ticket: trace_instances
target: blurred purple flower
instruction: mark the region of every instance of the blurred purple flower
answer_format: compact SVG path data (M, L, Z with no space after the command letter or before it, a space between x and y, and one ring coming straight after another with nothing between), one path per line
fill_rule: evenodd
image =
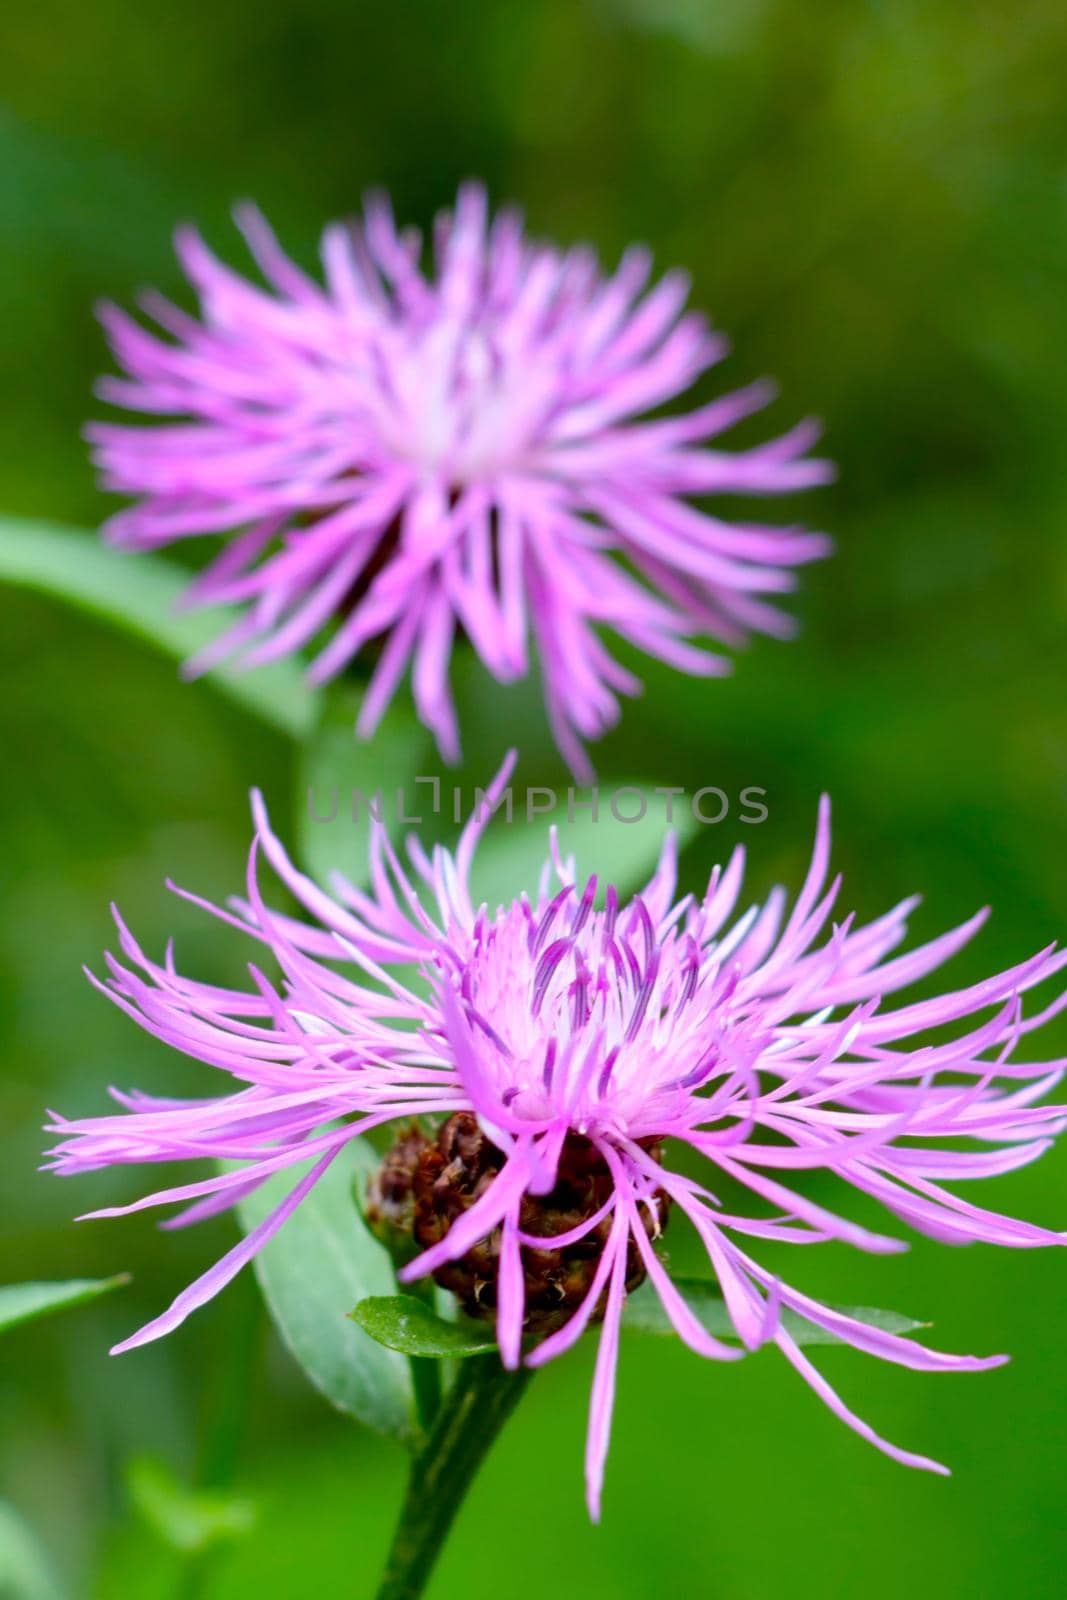
M582 741L597 738L618 719L618 695L638 693L641 684L606 651L602 628L689 674L722 675L730 663L688 642L696 635L739 646L751 630L788 636L793 622L770 601L795 586L793 568L827 553L826 537L796 529L724 522L689 504L691 495L787 493L826 481L829 465L804 457L818 430L808 422L770 443L729 454L706 444L768 401L774 390L764 382L659 421L637 420L682 393L726 352L726 342L685 306L688 279L675 271L646 293L651 258L635 247L606 278L587 247L563 251L524 239L520 214L504 209L490 222L485 189L470 182L434 230L435 274L423 275L419 233L397 230L386 198L370 196L362 223L330 225L322 238L325 289L286 258L258 211L243 206L236 216L269 287L263 290L218 262L191 228L178 231L177 254L201 301L201 321L152 294L142 304L169 339L150 333L113 306L101 313L124 377L102 380L102 398L153 419L155 426L95 425L88 430L106 487L139 498L106 526L115 544L144 551L197 535L225 535L225 548L187 591L191 604L238 603L242 619L188 666L193 674L238 649L249 666L294 652L329 627L331 636L309 671L315 683L333 678L371 639L383 642L356 728L370 737L410 665L415 705L449 761L458 758L459 734L449 684L450 651L458 628L501 683L526 676L528 633L536 639L549 717L561 750L579 778L591 774Z
M483 818L469 823L454 856L410 843L407 868L376 825L369 892L337 880L333 899L291 865L258 800L246 899L216 913L262 942L285 975L280 988L253 965L247 991L210 987L150 961L119 920L124 963L109 956L105 992L149 1033L223 1073L224 1094L190 1103L112 1091L123 1114L50 1123L61 1141L50 1157L57 1172L198 1157L243 1164L93 1215L114 1215L171 1202L187 1203L174 1226L226 1209L272 1174L310 1160L314 1164L270 1216L119 1351L165 1335L225 1285L285 1221L349 1140L374 1127L465 1113L497 1160L442 1237L401 1272L404 1278L451 1272L466 1254L491 1242L498 1341L507 1366L522 1361L529 1265L587 1241L581 1299L524 1358L537 1367L572 1345L591 1322L602 1321L586 1454L589 1506L598 1515L626 1284L646 1275L680 1337L699 1354L724 1361L772 1341L839 1418L895 1460L941 1472L944 1467L887 1443L851 1412L799 1348L783 1310L863 1351L920 1371L979 1370L1006 1358L944 1355L823 1305L760 1266L743 1241L804 1244L835 1239L875 1253L907 1248L806 1196L792 1181L822 1170L881 1203L892 1216L939 1241L1026 1247L1064 1243L1065 1236L959 1199L943 1182L1004 1174L1037 1158L1067 1123L1067 1107L1036 1104L1060 1080L1065 1064L1014 1061L1015 1046L1067 1002L1063 994L1025 1022L1019 996L1064 968L1067 954L1047 950L986 982L914 1003L885 1007L884 998L934 971L975 933L984 914L909 953L889 957L905 936L912 899L862 927L849 918L824 935L839 883L828 886L829 809L822 805L811 868L791 908L782 889L737 918L744 853L713 873L704 897L676 897L672 840L645 891L622 904L611 887L597 910L595 877L583 884L553 841L538 892L491 913L471 901L469 875ZM671 1213L685 1216L701 1239L740 1345L711 1337L674 1286L652 1244ZM567 1233L528 1232L530 1207L545 1206L576 1151L605 1198ZM310 917L308 924L267 909L256 879L261 853ZM712 1192L722 1177L752 1192L757 1216L727 1212ZM708 1186L672 1161L668 1138L704 1159ZM410 983L413 962L430 985Z

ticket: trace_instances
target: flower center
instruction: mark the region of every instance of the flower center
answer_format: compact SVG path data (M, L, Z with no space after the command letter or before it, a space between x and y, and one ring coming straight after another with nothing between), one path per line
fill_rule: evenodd
M426 330L402 354L391 359L394 400L382 429L391 450L415 460L438 475L452 488L462 488L519 464L544 424L546 403L555 390L552 371L538 371L536 358L527 353L522 373L478 324L456 325L445 321Z
M505 1155L482 1133L475 1115L462 1111L450 1117L430 1140L414 1124L392 1148L372 1181L367 1206L368 1219L379 1235L417 1250L428 1248L443 1239L457 1220L485 1194L505 1162ZM545 1196L523 1195L518 1222L523 1235L543 1239L545 1244L521 1246L527 1332L546 1332L566 1322L587 1295L611 1228L610 1211L569 1244L553 1248L552 1239L588 1224L612 1197L613 1181L607 1165L591 1140L572 1132L563 1144L555 1187ZM454 1293L467 1316L490 1319L496 1311L501 1239L499 1226L464 1255L440 1268L433 1276L438 1284ZM640 1214L648 1238L657 1238L668 1220L670 1200L659 1190L652 1202L641 1204ZM642 1284L647 1273L635 1240L629 1240L626 1287L629 1292ZM657 1163L663 1151L658 1140L642 1140L642 1146Z

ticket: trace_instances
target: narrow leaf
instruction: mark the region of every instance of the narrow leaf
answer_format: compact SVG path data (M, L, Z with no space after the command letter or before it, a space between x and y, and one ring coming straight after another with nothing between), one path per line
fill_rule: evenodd
M378 1159L367 1142L354 1138L287 1222L256 1256L256 1270L270 1313L286 1346L311 1381L334 1406L382 1433L407 1440L413 1432L410 1366L401 1356L383 1348L350 1321L350 1306L368 1295L393 1293L396 1281L386 1252L370 1233L356 1208L354 1184L362 1186ZM281 1201L308 1168L302 1166L274 1176L237 1207L242 1227L249 1232Z
M359 1301L350 1317L382 1346L409 1356L424 1358L473 1356L489 1352L498 1348L492 1326L467 1321L451 1322L441 1317L424 1302L412 1296L401 1294L389 1296L372 1296Z
M150 553L126 553L107 546L94 535L41 522L0 517L0 580L64 601L178 659L185 660L232 625L239 613L228 607L182 612L176 607L190 576L174 565ZM315 694L303 684L300 663L291 659L243 673L233 663L221 666L205 676L222 692L252 714L297 738L308 732L314 718Z
M0 1331L51 1313L84 1304L128 1283L130 1279L128 1274L121 1274L106 1279L96 1280L73 1280L55 1283L31 1282L0 1287Z
M737 1337L718 1286L712 1282L688 1277L677 1277L674 1282L687 1304L707 1331L720 1338L734 1341ZM674 1334L674 1329L651 1283L646 1283L627 1298L622 1325L634 1331L657 1334ZM893 1311L864 1307L830 1307L837 1312L885 1332L897 1335L905 1335L930 1325ZM799 1345L836 1345L844 1342L829 1332L808 1322L787 1308L781 1312L781 1323Z

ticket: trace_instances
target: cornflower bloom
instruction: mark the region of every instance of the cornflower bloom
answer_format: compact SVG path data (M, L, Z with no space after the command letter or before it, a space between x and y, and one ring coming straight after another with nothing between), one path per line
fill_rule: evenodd
M647 420L726 354L726 341L686 306L688 279L672 271L649 291L650 255L633 247L608 277L585 246L564 251L525 239L520 213L506 208L490 220L484 188L468 182L435 227L433 271L423 272L420 234L398 229L383 195L367 198L363 222L328 226L322 240L325 288L286 258L259 212L245 205L235 215L269 288L247 281L215 258L191 228L178 230L176 252L201 302L199 321L154 293L141 302L161 334L107 305L101 314L123 376L102 380L101 397L151 419L153 426L95 425L88 430L105 486L137 500L106 525L117 546L146 551L200 535L223 535L225 547L186 591L190 604L238 604L241 618L187 668L194 674L234 651L250 666L292 653L329 631L309 678L325 683L377 639L377 658L356 727L370 737L409 666L416 709L449 761L459 757L459 730L448 678L454 636L462 632L500 683L526 676L530 633L536 642L548 714L559 746L580 779L592 772L583 748L618 720L619 696L637 693L641 683L606 650L605 629L688 674L722 675L730 661L690 642L701 635L735 647L753 630L787 637L793 625L773 600L795 586L795 567L827 553L822 534L719 519L690 501L711 494L782 495L827 480L829 466L804 455L819 431L807 422L771 442L730 453L708 443L772 398L773 387L761 382L683 413Z
M851 1412L800 1348L783 1310L859 1350L920 1371L981 1370L1007 1358L945 1355L825 1305L766 1270L751 1250L761 1242L806 1244L835 1239L874 1253L907 1248L803 1193L796 1180L821 1171L877 1200L893 1218L939 1241L1025 1247L1062 1243L1066 1236L962 1200L944 1183L1006 1173L1038 1157L1065 1124L1065 1107L1038 1104L1065 1066L1015 1061L1017 1044L1066 1003L1062 995L1025 1021L1020 996L1063 968L1067 955L1047 950L984 982L905 1005L886 998L935 970L974 934L984 914L906 954L898 954L913 899L864 926L850 918L826 931L839 883L828 884L829 805L822 803L811 866L792 905L782 889L737 917L744 858L739 848L701 896L676 898L674 845L669 838L648 887L628 900L580 879L553 839L538 891L493 911L472 901L469 873L488 808L469 822L454 854L410 840L407 866L375 825L367 890L337 879L332 898L294 867L257 798L246 898L227 911L196 901L262 943L283 972L280 987L253 965L248 989L214 988L150 960L119 920L122 961L109 956L105 992L149 1033L223 1074L223 1093L188 1103L114 1091L120 1114L54 1122L53 1168L66 1175L115 1164L211 1157L241 1164L93 1215L102 1217L182 1201L177 1226L224 1209L281 1169L312 1162L278 1208L152 1322L116 1348L124 1350L165 1335L223 1287L284 1223L349 1140L388 1123L399 1137L377 1183L376 1206L404 1215L417 1252L400 1277L436 1276L472 1315L493 1316L503 1363L543 1365L600 1322L586 1461L589 1510L597 1517L612 1408L621 1317L627 1292L647 1277L680 1338L701 1356L726 1362L771 1341L841 1420L896 1461L940 1472L946 1468L888 1443ZM669 1277L655 1240L682 1216L698 1234L739 1342L712 1337ZM257 881L262 856L303 908L307 922L268 909ZM713 1191L722 1176L750 1191L760 1216L726 1210ZM703 1178L675 1159L680 1146L703 1160Z

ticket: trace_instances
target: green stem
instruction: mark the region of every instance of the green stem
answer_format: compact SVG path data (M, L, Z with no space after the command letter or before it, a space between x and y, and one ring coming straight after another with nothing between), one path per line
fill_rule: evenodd
M442 1391L441 1384L441 1363L440 1359L412 1357L411 1362L412 1379L417 1420L421 1428L429 1433L440 1408Z
M460 1363L457 1378L443 1400L430 1435L413 1462L407 1491L377 1600L419 1600L454 1519L485 1455L521 1396L530 1376L528 1370L506 1371L495 1354L468 1358Z
M416 1419L420 1428L428 1435L439 1412L443 1389L442 1378L444 1363L438 1358L412 1357L410 1362L415 1403ZM408 1291L413 1297L419 1299L433 1312L436 1308L436 1289L432 1278L423 1278L410 1285Z

